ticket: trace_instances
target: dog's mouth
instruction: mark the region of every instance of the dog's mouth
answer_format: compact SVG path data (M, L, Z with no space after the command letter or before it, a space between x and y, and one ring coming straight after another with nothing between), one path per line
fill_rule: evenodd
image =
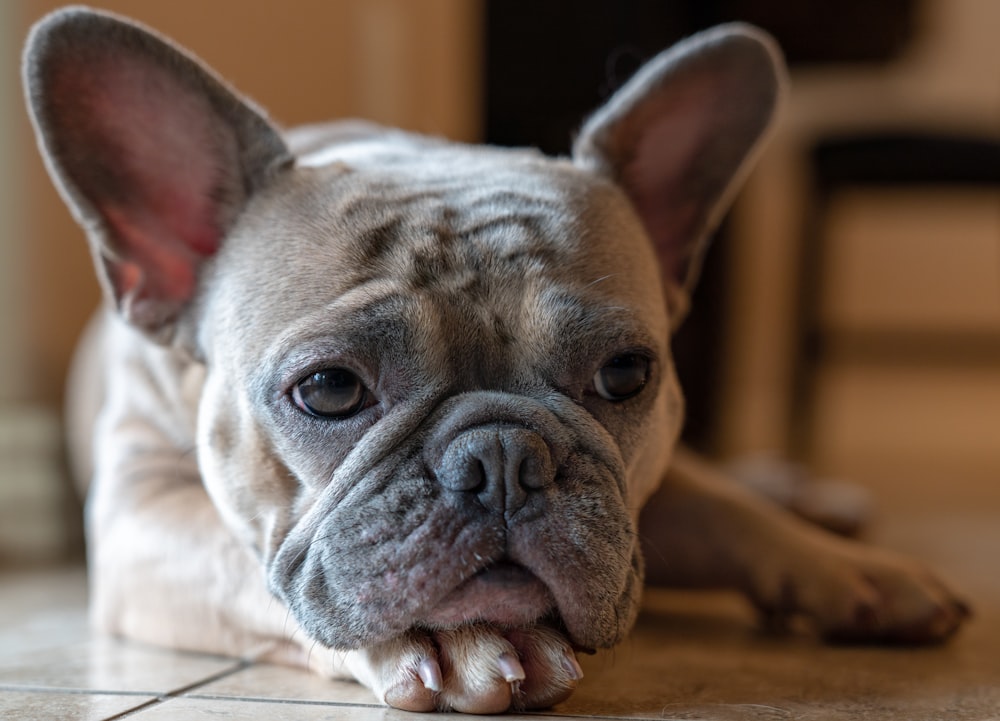
M545 584L525 567L511 561L505 560L487 566L462 583L442 599L421 619L422 625L444 628L472 622L487 622L505 626L522 626L530 624L550 613L556 606L555 601Z

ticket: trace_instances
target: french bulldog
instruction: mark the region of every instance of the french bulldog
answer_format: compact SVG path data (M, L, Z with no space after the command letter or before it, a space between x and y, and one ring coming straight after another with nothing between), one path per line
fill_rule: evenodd
M914 561L826 534L729 482L703 460L675 447L684 409L669 352L670 333L683 317L705 245L766 137L786 86L779 51L762 30L736 23L694 35L653 59L583 124L569 158L548 158L537 152L459 144L354 121L283 131L185 50L129 20L72 7L47 16L31 31L23 60L27 100L43 158L68 207L85 230L108 306L88 335L70 391L79 399L71 434L89 447L87 526L93 623L104 632L174 647L299 664L331 677L354 677L390 706L482 712L546 707L567 698L583 677L575 653L615 646L633 626L645 582L740 588L770 620L802 615L828 638L935 643L952 635L967 615L965 604Z

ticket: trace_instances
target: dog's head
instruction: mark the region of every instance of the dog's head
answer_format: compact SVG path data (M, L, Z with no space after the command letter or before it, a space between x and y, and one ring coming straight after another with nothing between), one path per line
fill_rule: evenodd
M770 122L782 86L780 63L771 41L746 26L725 26L691 38L651 61L582 127L571 158L553 159L534 152L459 145L361 125L316 127L282 136L263 115L188 55L144 29L107 15L72 9L46 18L31 34L25 64L30 108L49 169L88 236L106 294L123 318L148 337L205 366L198 420L198 453L206 487L230 528L259 554L272 587L316 640L338 648L368 645L418 626L446 627L477 620L507 625L553 622L581 647L607 647L620 639L635 617L643 572L635 528L638 511L665 471L681 421L682 403L669 355L669 331L682 315L702 251Z

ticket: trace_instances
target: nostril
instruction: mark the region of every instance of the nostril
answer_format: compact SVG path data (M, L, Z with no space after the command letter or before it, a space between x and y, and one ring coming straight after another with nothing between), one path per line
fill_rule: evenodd
M541 459L531 456L523 458L518 471L518 481L523 488L535 490L543 488L549 483L550 479L548 469Z
M470 476L467 481L465 490L476 492L482 491L487 486L489 473L485 464L482 460L477 459L472 465L470 472Z
M517 468L516 475L517 481L522 487L529 488L533 487L534 468L537 464L532 462L532 459L525 457L520 462Z
M516 459L516 482L525 489L536 490L546 487L554 480L555 471L550 451L544 440L537 434L531 431L523 430L517 430L504 440L505 451L511 459Z
M437 464L435 474L442 485L450 490L466 492L478 491L489 485L491 477L495 474L494 459L500 453L491 449L486 439L477 434L466 433L458 437L451 442Z

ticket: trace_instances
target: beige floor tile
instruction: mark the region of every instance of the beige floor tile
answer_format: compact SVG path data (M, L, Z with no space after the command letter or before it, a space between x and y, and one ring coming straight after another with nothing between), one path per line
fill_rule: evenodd
M934 508L879 521L878 536L890 546L924 557L961 589L975 607L976 617L956 640L938 648L895 648L827 646L805 633L773 638L759 634L745 604L735 597L715 594L651 592L635 633L616 650L581 659L587 677L571 699L541 716L579 718L745 720L856 721L863 718L890 721L981 721L1000 719L1000 583L996 560L1000 555L1000 514L995 507L974 507L966 509ZM139 645L86 639L82 608L45 604L43 591L15 592L0 576L0 641L23 635L21 651L0 650L0 718L100 718L107 704L140 703L146 696L117 697L94 694L37 693L47 688L147 692L152 696L171 696L133 714L141 721L178 718L357 719L410 720L417 717L377 706L368 691L354 684L325 681L298 670L266 665L244 667L226 659L169 652ZM43 590L59 586L58 582L38 582ZM45 624L52 622L52 638L45 638ZM54 710L35 712L50 701Z
M539 717L535 715L513 715L495 716L455 715L429 716L380 707L247 700L237 699L208 699L184 697L168 700L144 710L132 717L136 721L175 721L179 719L194 721L205 719L219 720L229 718L245 721L254 721L258 719L270 721L414 721L418 719L438 719L455 718L464 721L489 720L518 721L538 721Z
M81 642L88 638L86 615L86 589L85 570L75 567L55 571L7 573L0 576L0 664L10 657L20 657L33 652Z
M26 616L10 623L0 611L0 668L12 661L45 651L85 643L90 637L87 624L85 609L82 605L74 609L43 611L33 616Z
M714 595L653 592L647 600L646 608L632 637L615 651L581 660L587 677L574 695L554 711L585 716L644 718L745 719L900 719L928 721L939 719L981 721L1000 716L1000 607L987 605L963 634L944 647L896 647L829 646L804 633L780 637L762 635L739 604Z
M100 721L136 708L153 700L142 696L128 695L106 695L0 690L0 718L21 721Z
M263 664L244 669L201 687L186 695L192 699L218 700L229 698L248 701L259 700L336 704L381 709L377 718L397 718L398 712L387 712L367 687L353 682L323 679L306 671L280 666ZM570 711L556 709L548 713L565 718ZM414 719L413 714L400 714L399 719ZM517 718L505 715L504 719ZM538 718L534 715L526 718Z
M116 692L146 693L156 695L170 693L239 667L239 662L229 659L193 654L179 653L106 638L96 638L84 642L17 655L6 656L0 662L0 686L14 686Z
M243 669L197 689L192 693L202 697L224 697L266 700L286 700L380 706L379 702L367 688L353 681L328 680L304 670L268 664L260 664Z

